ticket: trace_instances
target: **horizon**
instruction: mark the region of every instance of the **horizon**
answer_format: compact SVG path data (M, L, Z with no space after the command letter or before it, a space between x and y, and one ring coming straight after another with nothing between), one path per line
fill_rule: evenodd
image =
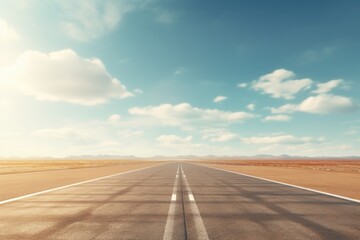
M321 156L311 157L307 156L285 155L287 154L275 155L260 154L258 155L155 155L147 156L125 155L108 155L101 154L97 155L71 155L62 157L42 156L25 156L21 157L13 156L0 156L0 161L22 160L26 161L28 160L32 161L51 160L68 160L72 161L83 160L115 160L113 161L120 160L162 160L160 161L175 160L179 161L186 160L241 160L297 160L317 160L321 161L334 160L342 160L347 161L360 160L360 156L325 156L327 155Z
M127 0L85 1L31 1L16 0L1 2L0 20L0 158L23 158L31 156L62 158L70 156L133 155L138 157L163 156L253 156L257 155L319 157L360 157L360 73L359 69L360 33L358 26L360 1L313 1L291 2L279 0L269 2L259 1L206 1L206 7L202 1Z

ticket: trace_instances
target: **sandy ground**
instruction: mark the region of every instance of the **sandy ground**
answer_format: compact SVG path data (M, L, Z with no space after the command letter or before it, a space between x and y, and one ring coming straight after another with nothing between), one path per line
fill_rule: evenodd
M164 161L155 161L121 160L117 161L115 160L103 161L92 160L88 161L84 160L78 161L77 160L73 161L69 160L65 161L54 160L42 161L35 161L37 160L28 161L22 160L24 161L0 161L0 201L36 192L61 186L96 178L136 169L152 166L164 163Z
M0 174L24 173L29 172L37 172L46 171L67 169L88 168L96 167L115 166L127 166L148 163L152 161L127 160L0 160Z
M245 160L241 161L233 160L211 160L207 161L196 161L195 163L207 165L213 167L229 170L260 177L309 188L353 198L360 200L360 161L336 160L259 160Z

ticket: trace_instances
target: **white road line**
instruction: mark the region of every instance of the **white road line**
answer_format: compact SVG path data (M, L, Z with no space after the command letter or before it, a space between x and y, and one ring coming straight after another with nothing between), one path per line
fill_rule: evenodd
M205 227L198 208L193 195L189 184L186 178L184 178L185 190L188 194L190 202L190 206L191 212L193 218L197 236L195 239L200 240L209 240L209 238Z
M355 199L343 196L330 193L317 190L309 188L303 187L296 185L286 183L282 182L254 176L241 173L229 170L222 169L214 167L207 166L201 165L197 165L217 170L236 174L257 179L275 183L279 184L296 188L313 192L325 195L330 196L341 199L346 200L353 202L360 203L360 200Z
M189 193L191 194L188 194L190 202L191 201L195 201L193 194Z
M160 165L153 166L137 169L119 173L102 177L97 178L80 182L72 184L62 186L50 189L21 196L5 200L1 201L0 200L0 205L16 201L20 200L34 196L59 190L75 186L79 185L96 181L100 180L117 176L135 172L159 166L164 164L160 164Z
M174 222L176 206L176 196L178 185L178 178L175 178L175 180L173 188L171 200L169 209L166 223L163 238L163 240L168 240L172 239L173 232L174 226Z

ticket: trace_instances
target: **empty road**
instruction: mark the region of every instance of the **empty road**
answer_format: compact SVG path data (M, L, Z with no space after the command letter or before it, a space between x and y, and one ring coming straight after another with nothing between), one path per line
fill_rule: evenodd
M0 202L0 239L125 239L257 239L322 239L327 240L360 239L360 204L337 198L280 184L188 163L174 162L108 177L8 202Z

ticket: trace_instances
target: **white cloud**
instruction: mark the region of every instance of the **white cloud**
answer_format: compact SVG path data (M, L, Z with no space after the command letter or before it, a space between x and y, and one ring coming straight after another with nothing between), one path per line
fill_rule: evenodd
M283 105L277 108L271 108L271 113L275 114L284 113L291 113L298 110L298 105L294 104L286 104L284 105Z
M321 94L330 92L333 89L337 87L344 82L343 81L342 79L337 79L335 80L331 80L327 82L323 83L321 83L317 84L317 89L311 92L318 94Z
M55 52L52 52L48 54L34 51L27 51L21 55L13 66L1 76L8 80L15 81L23 92L29 95L35 96L38 100L61 101L77 104L88 105L94 105L104 103L110 98L117 98L119 99L133 96L120 81L110 75L101 60L96 58L88 59L79 57L72 49L67 49Z
M272 108L271 111L273 113L289 113L297 111L302 112L312 113L319 114L340 113L351 112L355 111L358 107L351 99L346 97L329 94L319 94L321 95L313 96L309 97L299 104L286 104L278 108Z
M349 112L353 111L356 107L352 100L346 97L327 94L322 94L314 97L310 97L306 99L300 104L299 109L300 111L314 113L334 113Z
M122 116L121 118L121 115L117 114L115 114L111 115L108 119L109 121L114 122L121 120Z
M232 133L224 133L219 136L211 139L211 141L216 142L226 142L238 139L240 137L236 134Z
M133 93L134 91L134 93L139 95L143 94L143 90L141 89L134 89Z
M218 103L223 101L227 99L227 97L225 96L218 96L214 98L213 101L213 102Z
M252 86L256 91L260 91L265 94L268 94L275 98L293 99L295 95L302 90L308 89L312 85L313 81L307 78L298 80L294 80L295 74L292 72L285 69L277 69L271 73L261 76L258 81L254 81Z
M240 88L246 88L247 87L247 83L239 83L237 86Z
M284 115L280 114L278 115L274 115L268 116L263 119L266 121L287 121L291 120L291 117L287 115Z
M325 139L321 138L315 139L311 137L296 137L292 135L280 135L276 136L265 136L255 137L241 138L241 139L244 143L251 144L303 144L313 142L321 142Z
M123 1L107 0L98 1L80 0L75 1L69 0L62 0L58 2L62 10L64 18L61 25L67 35L72 38L77 40L84 41L90 40L98 37L116 28L121 21L125 14L133 10L133 6Z
M167 145L176 144L184 144L189 143L191 142L193 138L192 136L188 136L183 138L176 135L162 135L155 139L163 144Z
M219 129L213 128L215 129L206 129L202 131L203 135L202 139L203 138L205 140L209 140L212 142L226 142L235 140L239 139L239 135L235 133L227 131L228 130L223 129Z
M246 107L248 110L253 111L255 110L255 104L248 104Z
M162 147L170 148L171 152L168 153L171 155L175 155L179 154L182 155L194 153L193 151L199 151L203 152L204 148L209 148L206 145L198 143L193 143L193 138L192 136L182 137L175 135L162 135L156 138L157 142L161 144Z
M181 103L176 105L168 104L162 104L158 106L136 107L129 109L129 113L135 115L152 117L161 120L165 124L175 126L188 126L194 124L203 124L204 122L211 123L211 122L216 123L225 124L242 121L248 119L254 118L256 116L250 113L244 112L234 112L222 111L215 109L203 109L194 107L187 103Z
M0 19L0 44L4 44L13 42L18 40L19 38L19 36L15 29L4 20Z
M15 61L19 54L19 44L20 37L14 27L10 25L6 20L0 19L0 69L7 66L11 64ZM1 8L5 10L7 8L3 2L1 2ZM10 4L13 4L12 0ZM16 7L19 8L19 6Z
M40 137L53 139L64 140L83 140L91 138L88 134L80 129L76 129L71 127L61 127L63 128L47 129L41 129L34 131L33 131L32 135Z

